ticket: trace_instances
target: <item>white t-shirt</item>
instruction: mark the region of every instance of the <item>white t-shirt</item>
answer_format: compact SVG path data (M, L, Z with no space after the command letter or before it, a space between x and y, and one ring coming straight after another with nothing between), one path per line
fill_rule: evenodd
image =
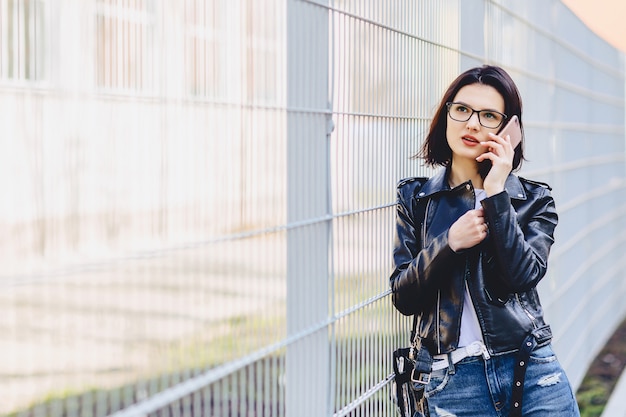
M459 347L467 346L476 341L483 341L481 330L475 310L471 300L467 284L465 287L465 293L464 302L461 319L461 327L460 332ZM486 192L481 189L475 189L475 197L476 195L475 208L477 209L481 207L480 201L487 197Z

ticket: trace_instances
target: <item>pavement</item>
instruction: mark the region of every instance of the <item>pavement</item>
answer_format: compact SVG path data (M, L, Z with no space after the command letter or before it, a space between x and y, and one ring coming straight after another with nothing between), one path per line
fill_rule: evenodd
M626 371L624 371L621 376L611 395L611 396L601 416L602 417L626 417Z

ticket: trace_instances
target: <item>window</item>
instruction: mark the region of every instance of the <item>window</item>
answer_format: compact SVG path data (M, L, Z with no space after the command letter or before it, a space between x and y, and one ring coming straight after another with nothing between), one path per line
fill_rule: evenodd
M202 0L186 0L184 13L185 39L185 79L187 93L197 97L230 101L240 100L243 96L247 103L275 104L281 92L280 88L284 74L284 56L282 52L284 32L284 7L280 1L274 0L265 1L247 0L240 2L225 0L206 1Z
M207 2L203 0L186 0L184 14L186 32L185 47L185 74L187 90L190 95L204 97L218 97L224 95L220 90L224 59L220 59L223 42L220 43L220 33L222 19L219 19L221 7L221 1Z
M45 12L45 3L41 0L2 0L0 4L0 79L27 81L35 81L44 79L46 66L45 54L46 50L45 42L46 37Z
M147 91L152 90L155 78L152 52L154 41L154 0L96 0L96 46L95 50L96 58L96 83L98 87L116 90Z

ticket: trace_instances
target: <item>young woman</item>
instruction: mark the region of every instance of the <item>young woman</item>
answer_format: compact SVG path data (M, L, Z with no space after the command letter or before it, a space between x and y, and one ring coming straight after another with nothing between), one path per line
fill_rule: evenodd
M536 286L546 273L548 257L558 219L553 198L547 185L518 177L511 172L518 169L523 159L523 142L513 148L508 135L502 137L497 134L513 115L522 120L522 105L518 89L508 74L500 67L483 66L468 70L456 78L443 96L420 154L428 165L442 167L432 178L407 178L399 183L394 254L395 269L390 278L394 306L405 315L422 315L417 331L434 360L432 372L425 391L431 416L579 416L578 407L569 382L551 347L551 330L544 320Z

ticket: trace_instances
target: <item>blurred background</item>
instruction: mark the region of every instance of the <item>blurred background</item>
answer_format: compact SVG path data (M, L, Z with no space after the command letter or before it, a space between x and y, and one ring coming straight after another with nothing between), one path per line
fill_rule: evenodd
M587 0L564 0L563 3L569 8L592 30L601 37L612 45L624 52L626 51L626 27L623 23L626 15L626 3L615 0L600 0L591 2Z
M517 82L523 97L527 158L519 175L551 184L560 219L548 274L540 285L540 296L555 335L554 346L576 390L589 364L624 317L626 217L625 59L622 45L605 38L560 0L390 0L0 0L0 331L0 416L393 416L391 352L408 343L410 320L393 310L389 295L396 184L402 177L431 175L413 156L418 151L439 98L455 76L467 68L487 63L503 66Z

